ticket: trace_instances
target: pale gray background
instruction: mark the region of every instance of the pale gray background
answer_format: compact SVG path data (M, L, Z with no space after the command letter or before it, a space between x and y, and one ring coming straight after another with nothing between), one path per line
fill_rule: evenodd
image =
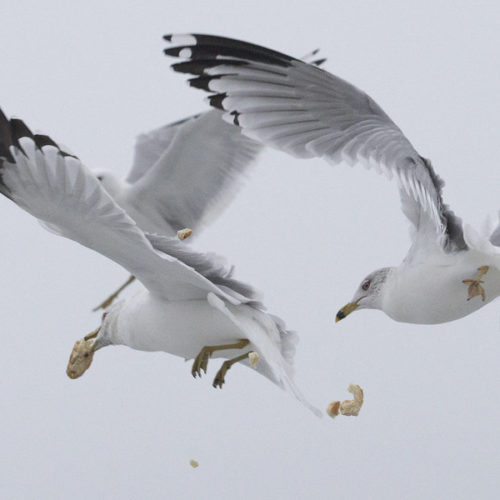
M499 418L500 335L498 302L458 322L426 327L393 323L380 312L364 311L335 326L336 309L350 299L362 276L376 267L399 263L408 248L407 223L401 213L395 184L361 168L331 167L320 161L298 161L274 151L265 154L234 204L196 243L196 247L219 251L237 265L237 275L264 291L267 306L301 334L296 362L298 382L313 401L323 409L330 400L348 398L347 384L358 383L365 389L365 405L359 418L316 419L293 399L247 368L234 367L222 392L210 386L217 363L203 380L192 380L189 363L162 353L143 353L124 348L108 348L98 353L89 372L77 382L66 378L65 367L74 340L96 327L100 319L89 310L127 276L124 270L74 243L49 234L7 199L0 199L1 220L0 489L1 498L208 499L498 498L500 441ZM135 134L205 109L202 94L186 87L181 76L169 71L161 37L164 33L198 31L238 37L300 56L319 46L329 59L325 67L371 94L447 181L445 199L469 222L479 227L486 215L500 209L500 13L497 2L304 1L300 2L250 1L32 1L4 2L0 5L0 106L71 147L89 167L108 167L122 174L129 168ZM196 471L188 465L192 457L201 463Z

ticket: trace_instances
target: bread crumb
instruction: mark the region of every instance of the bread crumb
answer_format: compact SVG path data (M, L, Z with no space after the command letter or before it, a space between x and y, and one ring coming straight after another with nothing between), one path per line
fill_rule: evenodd
M340 411L342 415L349 416L358 416L363 403L364 397L363 391L359 385L350 384L348 390L353 396L353 400L346 400L341 403L340 407Z
M73 379L80 378L90 366L93 360L95 340L93 338L88 340L82 339L76 341L72 350L66 371L69 378Z
M190 463L191 467L196 468L200 465L199 464L196 460L191 459L189 463Z
M192 232L192 230L188 228L184 228L184 229L177 231L177 235L180 240L184 240L190 236L191 236Z
M326 411L329 416L333 418L339 415L339 413L345 416L358 416L361 408L363 404L364 396L363 391L359 385L350 384L348 390L353 396L353 400L345 400L341 403L340 401L334 401L329 404Z
M326 411L328 415L332 418L336 418L339 414L340 406L340 401L332 401L328 406Z
M260 358L260 356L257 352L253 351L248 354L248 355L250 366L255 369Z

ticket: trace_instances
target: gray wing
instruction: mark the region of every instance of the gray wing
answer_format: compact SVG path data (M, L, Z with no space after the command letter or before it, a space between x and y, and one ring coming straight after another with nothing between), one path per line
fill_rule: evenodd
M263 307L260 301L260 296L256 290L251 286L233 278L234 267L228 265L226 259L214 253L209 252L205 253L197 252L176 237L170 237L161 235L145 233L147 238L154 248L179 260L216 285L242 302L249 303Z
M395 173L399 183L403 210L415 229L411 253L427 245L437 246L447 251L467 249L463 236L461 221L444 205L441 194L443 183L435 173L429 161L421 157L401 131L378 105L366 94L347 82L315 66L278 52L241 41L205 35L167 35L164 40L176 46L165 50L165 54L187 60L173 65L174 71L196 75L189 82L191 86L204 89L212 94L209 99L211 105L225 112L225 120L241 128L246 136L301 158L321 157L332 163L344 161L372 166L391 177Z
M183 125L190 121L198 118L201 114L197 114L181 120L160 127L143 134L140 134L136 139L133 164L131 169L126 179L127 182L132 184L138 181L159 160L163 153L167 150L176 134L180 131Z
M139 279L150 292L168 300L204 299L210 291L234 304L250 301L232 292L228 293L208 278L175 257L155 249L142 231L128 215L115 203L96 178L77 158L66 153L46 136L34 135L22 121L16 119L8 120L0 109L0 192L26 211L45 223L60 235L73 240L115 261Z
M140 206L141 199L146 197L156 205L167 222L175 229L187 227L195 229L206 223L228 204L237 191L246 170L262 149L261 144L243 135L240 130L224 122L220 111L212 110L155 130L138 138L136 147L134 164L127 180L132 184L127 196L130 203Z

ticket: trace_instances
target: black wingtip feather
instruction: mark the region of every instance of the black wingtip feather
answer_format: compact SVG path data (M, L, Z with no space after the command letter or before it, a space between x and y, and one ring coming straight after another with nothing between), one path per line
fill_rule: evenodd
M49 136L45 135L35 134L34 139L36 146L40 149L45 146L51 146L55 147L59 150L59 147Z
M167 48L163 50L164 54L170 56L175 57L179 57L179 54L182 49L186 48L185 46L181 46L179 47L175 47Z
M13 144L9 121L0 107L0 193L11 199L12 199L9 188L3 183L2 168L3 164L5 160L13 163L14 159L9 149Z
M14 162L14 159L9 149L13 144L9 121L3 112L0 107L0 157L6 159L10 162Z
M49 137L45 135L33 134L27 125L21 120L16 118L8 119L0 108L0 193L11 199L12 199L9 188L4 184L2 176L2 165L5 160L14 164L16 160L10 151L10 147L14 147L21 152L26 155L19 142L22 138L26 137L33 140L37 148L41 150L42 147L50 145L58 149L60 155L67 157L78 158L64 151Z
M213 47L226 48L232 51L238 50L238 49L251 54L255 54L266 55L271 58L279 58L291 62L294 58L288 55L259 45L236 39L226 37L202 34L191 34L196 40L197 46L204 46L204 45Z
M199 77L192 78L188 80L188 83L190 87L201 89L206 91L210 91L209 86L208 86L210 82L212 79L212 77L203 76L199 76Z
M190 60L172 64L171 67L175 72L197 75L202 75L206 69L218 66L224 64L234 66L243 66L248 65L249 62L235 59L225 59L223 63L217 59L203 59L201 60Z
M188 80L190 86L196 88L200 89L211 92L213 90L209 88L210 81L214 80L219 79L225 76L231 76L228 74L222 74L218 75L204 75L195 77Z
M185 59L195 60L200 59L214 59L221 56L226 57L231 57L253 61L267 63L285 67L290 65L294 59L290 56L264 47L239 40L208 35L192 34L191 36L195 38L196 43L191 45L185 45L167 48L163 51L166 55L174 57L180 57L180 52L184 49L191 49L191 55ZM169 35L170 39L165 39L170 42L174 35Z
M210 96L209 97L209 103L211 106L221 110L224 110L223 103L222 105L223 100L227 97L227 93L219 93L221 94L217 94Z
M233 117L234 116L233 120L233 124L237 126L240 126L239 120L239 116L242 114L235 110L230 113Z
M10 125L11 135L13 143L21 152L25 153L19 142L20 138L27 137L33 139L35 139L31 131L22 120L14 118L10 119Z
M323 58L316 60L311 63L312 64L316 66L320 66L326 62L327 58Z
M32 137L38 149L42 149L45 146L52 146L56 148L63 157L71 157L76 159L76 156L66 152L60 148L61 147L48 136L40 134L36 134Z

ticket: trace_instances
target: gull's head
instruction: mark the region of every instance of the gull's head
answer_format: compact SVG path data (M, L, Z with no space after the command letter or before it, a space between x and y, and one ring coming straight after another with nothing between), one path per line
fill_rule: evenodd
M343 319L355 310L362 309L382 309L382 304L383 290L388 276L393 268L387 267L376 270L363 279L355 293L351 302L347 304L338 311L335 321L337 322Z
M121 192L123 188L121 180L113 173L109 171L105 170L93 170L93 173L98 180L107 192L114 198L116 198L116 195Z

